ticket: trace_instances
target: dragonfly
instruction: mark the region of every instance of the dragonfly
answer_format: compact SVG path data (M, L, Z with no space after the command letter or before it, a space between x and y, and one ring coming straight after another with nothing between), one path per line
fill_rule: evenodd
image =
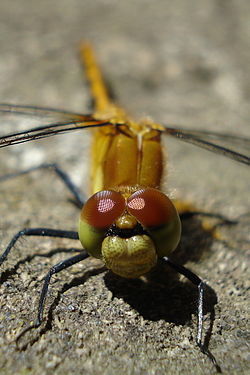
M83 248L79 254L61 261L53 266L46 275L40 296L36 321L19 335L18 339L30 329L37 328L42 324L44 308L49 286L52 276L82 261L91 256L102 260L106 267L114 273L125 278L137 278L153 270L160 259L196 286L198 291L198 302L197 306L198 323L196 341L199 348L212 362L218 372L222 371L215 358L203 341L204 304L206 284L200 277L185 267L171 260L171 253L177 248L181 234L181 224L180 215L182 208L161 191L164 161L162 138L166 135L194 145L234 160L239 163L250 165L250 159L247 153L238 152L226 146L239 142L247 150L250 145L250 139L238 136L198 130L190 130L162 125L149 120L135 121L119 106L112 100L90 44L82 43L80 49L80 55L90 87L94 104L94 112L90 114L75 113L43 107L7 104L0 104L0 112L17 116L29 116L33 118L52 118L56 121L12 133L0 137L0 148L6 147L84 129L90 131L92 138L90 177L91 183L90 198L85 201L83 194L67 173L58 164L43 164L21 171L0 177L0 181L43 168L53 169L72 194L77 205L81 209L78 231L73 231L48 228L24 228L15 234L0 257L0 266L4 262L18 240L25 236L35 236L67 238L80 241Z

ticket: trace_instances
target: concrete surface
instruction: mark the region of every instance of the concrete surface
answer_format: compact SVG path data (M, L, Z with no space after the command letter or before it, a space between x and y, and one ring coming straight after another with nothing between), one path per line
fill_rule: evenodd
M187 128L207 129L241 134L250 137L249 125L250 65L250 6L248 2L232 0L172 1L129 1L99 0L93 1L69 0L33 2L26 0L0 2L0 102L46 106L88 113L89 96L77 56L77 43L84 38L92 42L107 77L122 105L137 117L149 115L158 122L180 125ZM196 291L187 281L162 266L147 280L123 280L104 271L101 264L91 259L77 265L53 278L44 316L50 322L44 329L26 335L20 344L27 347L22 350L16 348L14 340L18 333L34 319L43 277L52 265L69 256L66 250L80 245L64 240L30 238L20 241L2 269L0 300L0 322L1 332L0 374L103 374L213 374L214 370L210 362L195 346L196 322ZM226 241L216 241L203 231L196 220L185 222L182 242L176 256L177 260L191 269L208 282L210 308L217 299L210 346L225 374L250 374L248 329L249 307L247 296L248 279L249 219L249 202L249 169L229 160L189 146L168 141L170 166L168 189L171 195L190 201L205 212L220 213L231 219L238 219L238 225L221 228L221 235ZM42 171L0 184L0 246L3 250L13 234L23 227L42 226L75 230L79 211L69 202L70 194L50 173ZM59 161L78 183L86 188L85 172L86 160L81 158L88 139L78 135L61 136L34 144L11 147L0 152L0 175L48 160ZM33 122L18 118L18 125L33 126ZM1 117L1 133L6 130L7 122ZM209 312L206 316L206 328L209 324Z

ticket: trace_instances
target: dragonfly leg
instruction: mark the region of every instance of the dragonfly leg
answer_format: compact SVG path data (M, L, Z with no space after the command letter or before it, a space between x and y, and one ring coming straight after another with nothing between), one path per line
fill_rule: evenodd
M239 222L236 220L234 220L228 219L222 215L220 214L206 212L198 211L187 211L180 214L181 219L185 219L184 220L197 216L200 216L206 218L217 219L221 221L223 225L235 225Z
M192 211L188 212L188 211L181 214L180 215L181 220L187 220L196 217L200 217L201 225L203 230L208 233L216 240L230 247L234 245L229 243L228 239L224 237L220 230L220 227L225 226L234 226L238 224L239 223L238 219L232 220L227 218L220 214L206 212L198 211Z
M198 216L200 216L206 218L216 219L220 220L223 224L224 225L234 225L238 223L236 220L231 220L220 214L208 212L201 211L196 208L193 204L187 201L176 200L172 200L180 216L180 218L185 220L191 218Z
M202 352L210 359L215 367L217 372L220 373L222 372L221 369L212 353L209 350L206 344L202 342L203 327L204 311L204 297L206 285L204 281L201 280L198 276L188 269L182 266L175 263L168 258L164 256L163 260L171 267L176 271L187 278L190 281L198 288L198 330L196 340L197 344Z
M51 278L54 274L58 273L63 270L70 267L75 264L85 259L89 256L87 252L84 249L81 253L75 256L69 258L58 263L52 267L46 275L44 283L40 296L37 319L34 325L36 327L40 326L42 322L42 318L44 306L48 290L49 285Z
M59 166L55 163L43 163L43 164L21 171L5 175L0 177L0 182L12 178L25 174L41 169L50 169L54 171L55 173L62 181L73 195L76 201L77 206L81 209L84 204L84 198L78 187L77 187L66 172L62 170L60 166Z
M17 336L16 341L17 343L21 337L27 332L32 329L37 328L41 325L43 317L43 312L50 282L51 278L54 274L58 273L85 259L89 256L85 250L81 250L83 251L79 254L75 256L69 258L58 263L51 268L47 274L44 281L43 287L41 291L38 308L37 318L35 322L30 326L29 326L25 329Z
M45 228L25 228L14 235L7 247L0 257L0 265L4 262L12 248L13 248L18 239L23 236L43 236L56 237L72 239L77 240L79 239L78 234L77 232L73 231L69 231L53 229Z

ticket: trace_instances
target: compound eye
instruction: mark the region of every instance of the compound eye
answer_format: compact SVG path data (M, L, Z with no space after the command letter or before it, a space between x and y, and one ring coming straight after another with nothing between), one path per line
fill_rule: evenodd
M166 224L172 220L176 217L176 210L171 201L167 196L158 190L153 188L145 188L137 191L130 196L127 200L127 209L131 215L135 216L138 221L146 228L157 227L161 226Z
M112 225L115 220L121 215L125 208L125 200L123 196L118 192L110 190L105 190L96 193L88 199L83 208L81 214L81 220L96 228L102 229L107 228Z

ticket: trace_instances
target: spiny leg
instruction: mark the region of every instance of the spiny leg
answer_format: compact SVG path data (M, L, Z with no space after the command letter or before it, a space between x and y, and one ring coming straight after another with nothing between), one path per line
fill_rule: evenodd
M12 238L7 247L0 257L0 265L3 263L19 238L25 236L42 236L55 237L72 239L77 240L79 239L78 234L77 232L73 231L60 230L47 228L26 228L16 233Z
M179 273L184 276L194 284L198 289L198 330L196 340L197 344L202 352L211 360L215 367L217 372L220 373L222 372L221 369L212 353L209 350L206 345L202 343L203 326L204 310L204 297L206 284L195 274L191 271L184 267L175 263L168 258L164 256L163 260L171 267Z
M62 261L53 266L46 275L42 290L41 291L38 308L37 318L35 322L30 326L25 329L17 336L16 341L17 343L21 337L27 332L32 329L37 328L41 325L43 317L43 312L46 299L51 278L54 274L58 273L63 270L68 268L77 263L85 259L89 256L85 250L81 250L83 251L79 254Z
M178 200L173 200L174 205L176 208L180 216L181 220L184 220L199 216L202 218L206 218L217 219L221 221L222 225L235 225L239 222L236 220L232 220L227 218L223 215L216 213L207 212L198 210L193 204L187 201L184 201L176 199Z
M52 169L65 185L73 195L76 201L77 206L81 209L84 204L84 199L82 194L79 189L74 183L66 172L62 170L60 166L59 166L55 163L43 163L43 164L33 167L27 169L22 171L18 171L18 172L5 175L0 177L0 182L12 178L25 174L41 169Z
M230 246L227 239L223 237L222 233L220 232L219 228L223 226L236 226L239 222L240 217L233 220L228 218L221 214L197 210L195 206L188 202L178 200L174 200L174 204L180 216L181 221L188 220L198 217L200 220L201 226L203 230L211 235L215 239L222 243L227 244L225 245Z
M180 214L180 218L184 220L189 219L194 217L199 216L206 218L216 219L220 220L222 224L219 225L235 225L239 222L236 220L234 220L228 219L222 215L220 214L206 212L200 211L188 211Z
M69 258L58 263L51 268L47 274L45 278L44 284L42 289L39 302L38 313L37 319L35 325L37 328L42 322L42 318L44 306L48 290L49 285L51 278L54 274L58 273L63 270L70 267L75 264L85 259L89 256L87 252L85 250L81 250L83 251L79 254L75 256Z

